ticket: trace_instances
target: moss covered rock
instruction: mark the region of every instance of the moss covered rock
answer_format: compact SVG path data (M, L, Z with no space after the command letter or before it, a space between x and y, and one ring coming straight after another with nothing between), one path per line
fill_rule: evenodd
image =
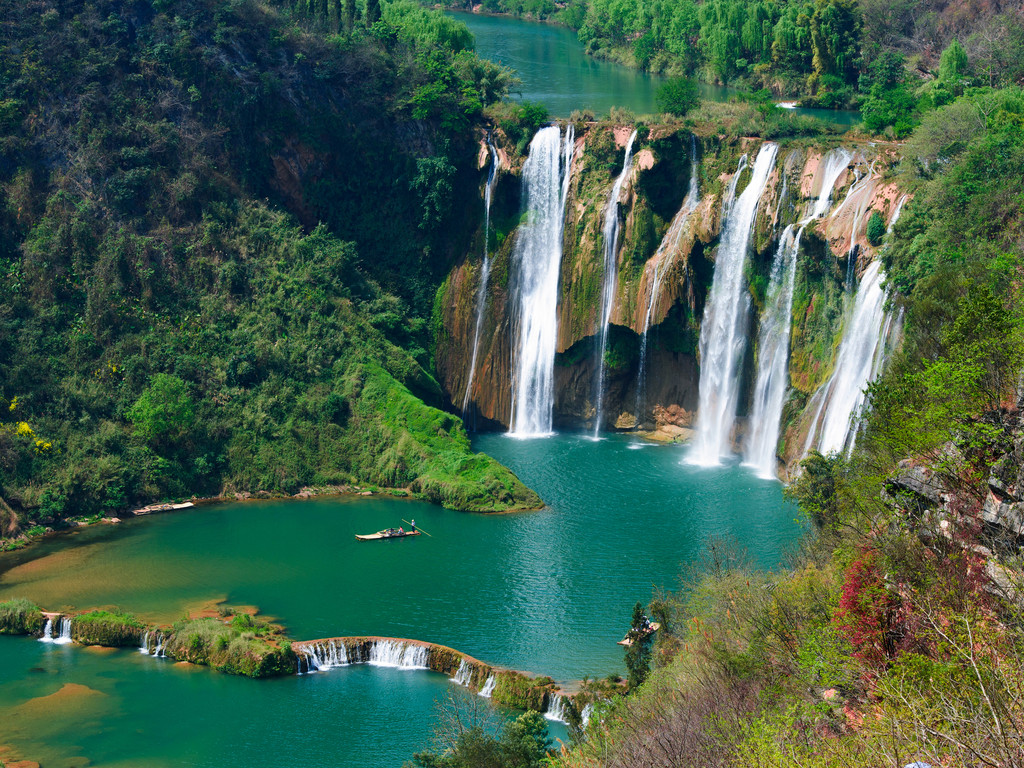
M99 645L109 647L136 647L141 643L142 637L146 629L145 625L132 614L99 610L74 616L71 621L71 638L82 645Z

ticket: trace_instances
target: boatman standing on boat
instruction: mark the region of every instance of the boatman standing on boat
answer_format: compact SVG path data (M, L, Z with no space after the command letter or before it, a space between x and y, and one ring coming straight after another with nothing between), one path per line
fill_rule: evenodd
M416 530L416 525L414 517L410 522L411 528L411 532L415 532Z

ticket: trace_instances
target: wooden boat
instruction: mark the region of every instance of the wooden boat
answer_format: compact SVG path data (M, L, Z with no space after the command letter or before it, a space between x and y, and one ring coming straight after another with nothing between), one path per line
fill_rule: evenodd
M661 625L657 622L652 622L647 629L639 632L640 638L644 638L652 634L659 629ZM625 638L616 644L627 647L632 646L633 640L628 632Z
M356 540L365 541L388 539L401 538L412 536L417 536L422 533L418 530L407 530L401 532L396 528L382 530L372 534L362 535L355 535Z

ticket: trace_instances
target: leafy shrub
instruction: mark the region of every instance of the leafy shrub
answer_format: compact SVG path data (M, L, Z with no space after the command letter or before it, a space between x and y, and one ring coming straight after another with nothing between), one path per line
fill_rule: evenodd
M880 211L874 210L871 214L867 223L866 234L869 243L874 246L880 245L886 233L886 227L884 219Z
M659 110L682 118L700 103L700 93L698 85L690 78L678 77L667 80L659 87L656 93L656 102Z

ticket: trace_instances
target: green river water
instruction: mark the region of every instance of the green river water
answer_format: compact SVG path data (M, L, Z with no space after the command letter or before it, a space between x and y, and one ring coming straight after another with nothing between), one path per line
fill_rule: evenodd
M693 559L708 536L732 536L763 566L773 567L800 532L794 508L783 500L780 484L757 479L741 466L709 470L681 465L684 447L641 444L620 435L597 441L573 434L526 441L499 435L480 435L475 446L508 464L550 504L540 512L492 516L457 513L424 503L374 497L224 504L77 531L19 553L0 556L0 600L25 595L51 610L117 605L153 620L171 621L187 610L218 601L253 606L283 621L295 639L364 634L417 638L449 645L485 661L569 681L623 670L620 640L636 600L648 601L654 586L675 587L682 566ZM436 715L434 702L456 687L436 673L356 666L286 679L251 681L178 665L131 651L101 651L0 637L0 742L49 765L140 765L251 766L261 763L310 766L396 766L427 744ZM353 537L412 518L433 537L365 543Z
M543 104L555 117L568 117L574 109L591 109L599 116L607 113L611 107L623 107L639 115L657 113L655 94L663 78L586 55L574 31L565 26L463 12L449 12L453 17L466 24L474 34L477 54L514 69L522 82L516 97ZM859 112L800 108L796 112L848 127L860 122ZM713 101L725 101L736 95L737 90L701 84L702 98Z

